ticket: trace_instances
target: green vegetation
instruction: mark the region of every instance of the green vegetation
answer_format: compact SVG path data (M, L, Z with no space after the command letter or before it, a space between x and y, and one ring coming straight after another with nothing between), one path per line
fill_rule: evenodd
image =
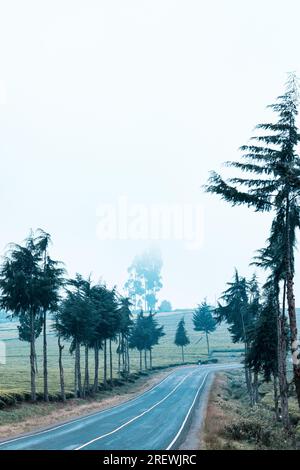
M299 431L300 415L295 398L291 401L291 409L292 425L289 433L285 432L279 422L274 419L274 410L272 386L267 384L261 387L259 404L254 407L250 406L242 372L236 371L224 374L217 374L210 396L204 432L204 444L206 449L229 450L291 450L300 448L300 436Z
M216 322L212 314L212 308L207 304L206 300L199 305L194 314L193 317L194 330L200 332L204 333L206 337L207 349L207 353L209 356L210 352L209 340L209 336L216 328Z
M190 344L190 342L185 326L185 322L184 318L180 318L182 319L178 323L174 342L176 346L181 347L182 357L182 361L184 364L184 347L185 347Z
M194 332L192 318L194 311L189 311L157 314L157 322L164 327L165 336L161 339L160 344L156 346L153 355L153 366L163 366L181 362L181 352L174 343L174 338L178 322L184 316L186 326L191 342L186 348L185 357L186 362L196 362L201 358L207 358L205 341L201 340L198 333ZM0 326L0 340L5 340L7 352L7 365L0 365L0 392L16 391L21 392L30 390L30 380L28 368L29 345L18 340L18 331L15 323L6 322ZM239 360L241 349L240 345L233 346L225 325L221 325L211 336L211 353L223 362ZM53 321L49 320L48 325L48 358L49 390L53 393L58 393L60 386L59 379L58 356L57 339L52 329L54 325ZM74 357L70 355L68 351L70 343L66 340L63 355L65 378L65 387L67 392L72 392L74 387ZM38 338L36 344L38 372L37 377L37 391L41 393L43 389L42 362L42 338ZM131 371L136 373L139 369L139 352L132 350L130 354ZM113 376L118 377L118 358L116 354L117 343L112 342L113 354ZM103 351L100 351L100 358L99 381L103 382ZM89 367L92 374L94 366L94 355L90 352ZM82 356L81 364L84 368L84 360Z
M49 253L50 235L39 229L36 234L32 231L23 246L11 244L0 273L1 306L17 323L1 323L0 338L7 345L7 364L0 366L0 408L20 401L57 400L65 401L67 397L83 398L94 396L104 388L111 388L126 381L131 381L137 371L142 372L180 362L179 355L173 340L179 313L160 313L157 317L153 312L146 313L142 311L133 317L131 310L132 303L129 298L120 296L115 286L112 290L102 283L94 284L89 276L86 280L78 273L74 279L67 279L60 263L51 259ZM134 269L139 265L143 278L145 306L150 306L149 295L154 293L160 284L160 262L149 263L153 259L148 256L139 258ZM201 336L196 339L191 333L191 342L186 354L188 362L197 363L203 354ZM188 329L196 322L190 311L183 311L180 326L186 336L180 340L181 347L189 345L185 328L185 318ZM214 346L230 351L230 356L234 357L228 335L221 336L223 342L215 341Z
M149 366L152 370L152 353L153 347L159 343L160 338L166 335L163 330L164 327L159 325L157 321L152 313L146 316L145 316L142 310L138 315L135 322L130 334L129 341L129 348L138 350L140 357L140 370L144 369L143 368L142 361L142 352L144 352L144 367L146 371L148 368L147 358L149 352Z

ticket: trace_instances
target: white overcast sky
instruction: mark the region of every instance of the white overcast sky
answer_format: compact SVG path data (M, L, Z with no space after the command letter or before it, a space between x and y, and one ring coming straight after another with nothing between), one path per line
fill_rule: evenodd
M0 0L0 150L1 166L0 203L1 215L0 248L2 253L9 241L21 242L32 228L42 227L53 235L52 255L65 262L71 276L77 271L122 287L127 277L127 268L133 257L147 246L146 242L102 241L97 238L97 209L101 203L116 203L120 196L126 196L130 202L145 204L201 204L204 211L204 242L198 251L187 250L182 242L161 242L164 288L160 297L170 299L175 307L194 306L206 296L213 302L231 278L235 266L246 276L252 272L248 265L255 250L263 245L269 230L270 216L254 214L246 208L232 209L216 197L203 194L200 186L206 182L209 170L221 170L222 161L239 158L238 147L248 141L256 124L270 117L265 108L282 92L288 70L300 72L300 0L56 0L46 1ZM299 306L300 284L295 280ZM300 269L298 257L296 271Z

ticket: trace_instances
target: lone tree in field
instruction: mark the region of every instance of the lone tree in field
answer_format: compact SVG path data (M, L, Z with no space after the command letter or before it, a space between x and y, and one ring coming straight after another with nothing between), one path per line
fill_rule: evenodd
M269 107L278 115L276 123L265 123L257 125L258 135L252 138L253 143L240 148L244 153L242 162L228 162L227 166L233 167L247 175L244 177L238 176L225 181L216 173L212 173L206 190L211 193L215 193L232 205L246 205L256 211L274 211L276 220L281 220L284 237L283 241L284 267L284 284L283 291L284 303L287 299L289 320L291 352L293 363L293 374L298 402L300 407L300 369L294 287L294 255L296 236L296 229L299 228L300 160L298 153L298 145L300 141L300 136L296 121L298 113L298 86L295 74L290 74L284 94L278 97L277 102Z
M194 313L193 318L194 330L196 331L205 333L206 337L207 347L207 352L210 356L209 338L209 334L216 330L216 322L212 315L212 310L205 300L198 307Z
M190 342L185 326L185 321L183 317L178 323L174 342L176 346L181 347L182 359L183 364L184 362L184 347L191 343Z

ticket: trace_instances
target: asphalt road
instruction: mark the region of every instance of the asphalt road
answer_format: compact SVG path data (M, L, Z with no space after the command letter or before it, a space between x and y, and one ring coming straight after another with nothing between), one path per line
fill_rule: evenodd
M101 449L110 450L136 450L140 449L153 450L162 450L176 448L181 436L188 425L195 404L204 392L208 375L222 369L236 368L238 365L195 366L180 368L174 371L156 386L135 398L117 406L32 434L5 441L0 443L0 450L97 450Z

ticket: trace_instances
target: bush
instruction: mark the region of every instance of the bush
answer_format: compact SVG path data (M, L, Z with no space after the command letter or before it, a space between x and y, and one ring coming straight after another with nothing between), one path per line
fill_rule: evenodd
M9 394L2 394L1 397L0 396L2 402L7 406L12 406L16 404L16 400L14 396Z
M272 433L270 429L265 429L261 422L253 420L241 420L241 421L233 423L225 427L225 431L229 436L235 440L239 441L244 440L250 441L261 444L265 446L270 446L271 442Z

